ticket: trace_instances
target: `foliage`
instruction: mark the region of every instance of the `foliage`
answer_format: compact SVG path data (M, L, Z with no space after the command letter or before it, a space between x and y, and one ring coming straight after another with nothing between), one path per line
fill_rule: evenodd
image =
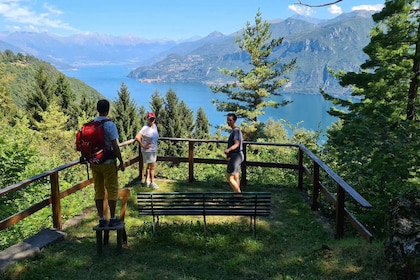
M294 69L295 59L288 63L281 64L281 58L270 59L270 55L282 42L284 38L271 39L270 24L262 20L260 11L258 11L255 20L255 26L252 26L248 21L242 34L242 38L238 37L236 41L240 49L250 55L252 68L248 71L245 69L238 68L234 70L220 69L223 74L230 76L236 80L234 83L230 83L220 86L211 86L212 91L215 93L221 92L227 95L227 101L214 100L218 111L229 112L235 112L240 118L244 118L245 125L243 131L245 140L256 140L261 134L261 124L258 120L258 117L264 114L264 109L268 107L278 108L279 105L283 106L287 104L285 101L281 103L273 100L271 96L279 96L278 89L288 82L287 78L283 77L286 73Z
M80 108L80 112L79 116L78 121L79 126L89 121L94 119L97 114L96 106L97 100L91 96L88 96L86 92L83 92L81 96L80 105L78 106L73 106L73 108Z
M152 108L156 110L157 123L160 137L183 138L187 138L191 137L194 123L192 110L188 108L184 102L179 100L175 92L171 88L166 94L164 99L160 98L159 93L155 93L152 97ZM179 156L187 151L187 147L175 142L176 143L168 143L165 145L160 145L159 148L160 154L167 155Z
M27 103L26 101L25 107L28 113L30 121L33 125L37 122L42 121L41 113L47 110L47 108L53 96L53 89L50 81L48 76L43 67L40 67L36 73L35 78L35 83L34 88L32 94L28 96Z
M202 107L200 107L197 112L194 128L193 133L193 138L200 139L207 139L209 136L210 131L210 127L208 119Z
M0 118L0 129L2 132L0 136L0 146L2 147L0 151L0 173L2 174L0 177L0 188L3 188L19 180L26 178L23 176L28 175L25 171L28 165L36 161L37 151L31 144L31 137L28 137L28 133L30 136L30 130L21 125L25 121L21 119L21 123L15 126L11 126L6 120Z
M60 73L58 77L54 86L54 94L56 97L58 105L62 108L63 113L69 116L69 119L66 125L66 129L76 128L78 124L78 118L80 111L74 109L79 107L74 106L75 102L75 95L71 88L70 84L68 80L64 74Z
M0 69L4 69L5 75L0 78L2 81L7 77L7 87L10 92L13 103L20 109L24 108L29 96L33 95L35 82L35 77L40 68L43 68L52 86L61 74L59 71L50 64L44 61L38 59L33 56L20 53L15 54L9 50L5 50L4 52L0 52ZM81 98L81 94L85 92L87 95L91 96L97 100L104 97L94 89L81 81L73 78L65 78L69 83L71 91L75 96L76 102L79 102Z
M122 83L119 91L118 92L118 99L114 100L114 104L112 114L114 121L117 126L119 133L119 141L122 142L135 138L136 133L140 130L140 122L139 118L137 105L133 99L131 99L130 92L125 83Z
M17 108L13 102L10 91L7 86L7 83L9 79L7 74L6 76L4 69L0 63L0 116L0 120L4 118L5 118L10 122L12 122L12 119L16 116L17 112Z
M351 87L353 96L359 98L361 102L354 102L334 98L323 92L324 96L344 109L340 110L333 108L330 113L341 118L341 122L328 131L328 140L325 149L329 154L325 154L328 163L335 166L344 179L374 205L374 209L369 214L361 213L360 218L378 233L384 234L384 215L388 207L388 202L402 191L420 186L418 180L420 144L419 140L420 125L417 114L420 105L418 96L420 53L418 33L420 19L418 15L417 1L387 1L384 9L372 17L378 23L372 31L370 43L363 50L370 57L361 67L361 72L336 73L342 86Z

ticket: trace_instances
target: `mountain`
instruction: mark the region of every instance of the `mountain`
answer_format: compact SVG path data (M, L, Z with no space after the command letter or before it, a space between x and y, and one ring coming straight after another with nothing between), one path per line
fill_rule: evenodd
M219 73L218 68L234 69L238 67L242 69L249 69L249 54L240 51L235 41L236 37L241 35L242 29L228 35L215 31L203 38L181 42L169 40L148 40L134 36L113 36L101 34L81 34L65 37L47 33L21 32L0 32L0 50L9 49L31 55L48 62L60 70L74 69L81 65L128 65L134 70L126 75L142 82L189 82L209 84L225 83L230 78ZM282 62L286 63L297 57L297 70L287 74L291 82L281 90L285 92L296 93L318 93L320 87L332 94L343 94L347 90L340 87L336 79L329 74L328 69L349 71L356 70L367 58L361 49L369 43L369 33L374 24L370 12L356 11L351 13L347 13L330 20L319 20L307 17L295 16L284 20L278 19L270 21L273 38L283 37L283 42L272 54L273 58L280 57Z
M143 63L152 57L176 45L176 41L160 41L156 40L152 41L129 35L123 36L114 36L99 34L81 34L64 37L55 35L50 33L22 32L0 32L0 41L19 50L24 53L32 55L38 58L49 62L59 69L65 70L77 67L79 65L104 65L109 64L132 65L138 65ZM11 49L0 43L0 50Z
M271 24L271 30L273 38L284 37L283 43L272 54L273 59L280 57L282 62L288 62L297 57L297 70L287 74L291 82L281 91L293 93L318 93L320 88L324 89L333 94L340 95L346 93L347 89L343 89L328 71L328 67L334 70L356 71L367 57L362 50L369 42L369 33L374 24L370 12L357 11L341 15L331 20L317 21L300 17L293 17ZM144 82L193 82L211 84L229 82L228 77L219 73L218 68L234 69L237 67L243 69L249 69L249 56L238 48L235 42L236 36L242 33L238 32L227 36L219 34L214 38L204 38L194 43L180 44L160 54L154 64L139 67L131 72L129 76Z

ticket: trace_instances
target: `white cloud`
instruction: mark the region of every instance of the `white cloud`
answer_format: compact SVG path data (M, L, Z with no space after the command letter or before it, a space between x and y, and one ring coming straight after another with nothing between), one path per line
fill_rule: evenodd
M335 4L331 5L328 9L328 11L332 14L337 15L338 13L338 15L343 13L342 8L339 6Z
M47 3L44 3L43 6L46 10L53 14L55 14L59 15L63 14L63 12L57 9L53 6Z
M55 8L56 7L47 3L43 3L42 7L40 12L35 11L33 7L25 6L24 4L29 2L22 0L0 0L0 17L2 17L9 22L14 23L13 29L17 30L16 29L17 25L22 24L19 29L25 30L29 30L33 31L39 29L49 29L47 28L61 29L75 31L79 31L72 27L56 17L63 14L63 12Z
M313 9L309 7L298 5L292 4L294 5L289 5L288 8L293 11L300 15L307 16L311 16L313 13Z
M373 12L382 10L384 6L383 4L378 4L374 5L361 5L352 7L352 11L360 10L373 11Z

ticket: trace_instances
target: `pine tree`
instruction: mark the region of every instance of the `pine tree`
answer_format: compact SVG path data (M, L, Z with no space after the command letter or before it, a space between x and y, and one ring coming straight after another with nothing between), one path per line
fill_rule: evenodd
M25 106L32 124L42 121L41 113L47 110L48 106L53 98L53 89L50 81L43 67L40 67L35 75L35 80L34 91L29 95Z
M121 84L120 91L117 91L118 95L118 99L114 100L114 106L112 112L112 116L116 124L119 131L119 141L121 142L129 140L135 138L136 134L139 130L140 124L139 126L140 121L139 119L137 106L134 100L131 99L130 92L124 82Z
M69 116L69 119L66 126L66 129L76 128L78 125L78 118L80 114L79 108L75 105L75 99L76 97L72 90L69 82L64 74L60 73L57 79L54 90L54 94L57 98L58 105L59 105L64 113Z
M181 125L179 104L179 100L175 92L171 89L166 93L165 98L165 103L164 107L166 114L166 123L165 128L166 126L166 132L165 136L168 137L177 137L177 138L181 136L181 129L182 131Z
M159 134L161 136L165 136L167 135L166 128L167 118L164 106L165 101L164 100L161 96L159 91L157 90L152 94L151 99L150 105L151 111L155 112L156 118L156 124L158 128ZM140 116L144 116L144 120L146 123L146 112Z
M152 97L152 101L151 105L155 112L157 117L157 121L160 137L183 138L191 137L194 123L193 116L193 111L187 107L184 101L179 101L178 97L174 91L170 88L167 92L163 101L163 108L162 105L162 99L157 91ZM160 144L159 149L163 151L164 154L177 156L184 155L189 147L182 146L182 143L174 142L175 143Z
M351 86L353 96L359 98L360 102L336 99L323 92L324 96L343 108L331 108L330 113L341 118L339 123L328 131L328 140L326 146L329 156L340 171L346 181L351 184L376 207L369 220L379 231L384 229L384 217L389 201L403 191L420 186L418 176L420 169L420 144L419 140L420 123L416 121L419 104L418 94L420 51L420 18L418 12L418 1L386 1L385 9L372 16L377 25L372 30L370 43L363 49L369 58L361 66L362 72L337 73L341 86Z
M193 137L196 139L206 139L209 137L210 125L207 117L202 107L200 107L197 112L197 114L194 127Z
M255 18L255 24L253 27L248 21L242 33L242 38L237 37L236 42L241 50L250 56L250 61L251 67L249 71L242 69L229 70L224 68L219 71L224 74L234 78L235 82L226 84L221 86L211 86L212 91L215 93L221 92L227 95L227 101L214 100L218 111L229 112L235 112L241 118L245 119L243 129L244 137L250 140L255 140L261 134L262 124L258 121L258 117L264 115L264 109L268 107L278 108L288 103L284 101L280 103L276 101L272 100L272 96L278 96L282 95L277 91L289 80L284 77L284 74L294 69L295 59L288 63L281 64L281 58L273 59L269 58L274 49L281 45L283 38L272 39L272 34L270 31L271 24L262 20L261 13L262 12L258 11Z
M64 74L60 73L57 79L54 90L54 94L58 97L58 105L65 111L69 108L70 108L73 103L75 100L75 95L72 91L69 82Z
M189 108L188 107L184 101L179 102L179 114L180 118L179 120L181 128L180 133L180 138L191 138L194 127L194 112Z
M84 123L92 119L97 115L97 111L96 107L97 101L90 97L89 98L87 94L84 90L81 95L80 106L79 106L83 116L83 120L81 123L79 120L79 125Z

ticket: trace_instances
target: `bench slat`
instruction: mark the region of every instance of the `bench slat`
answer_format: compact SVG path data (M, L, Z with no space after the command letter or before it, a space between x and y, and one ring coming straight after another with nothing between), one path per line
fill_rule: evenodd
M271 211L271 193L267 192L244 192L237 196L230 192L207 192L203 193L199 192L172 192L170 193L138 193L137 198L139 215L218 215L234 215L257 216L268 216Z
M239 194L228 192L171 192L169 193L137 193L137 199L139 216L153 216L153 232L155 232L155 228L159 221L159 216L204 216L204 227L206 230L206 216L246 216L251 217L251 223L253 220L253 231L255 237L256 231L256 216L269 216L271 213L271 193L267 192L243 192Z

